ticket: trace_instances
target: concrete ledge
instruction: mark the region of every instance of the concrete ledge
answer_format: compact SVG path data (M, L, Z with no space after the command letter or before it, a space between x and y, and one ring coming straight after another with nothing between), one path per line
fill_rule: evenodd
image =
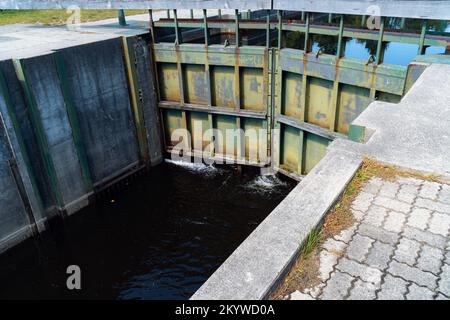
M291 192L235 251L190 299L196 300L219 299L231 300L238 299L264 299L270 292L298 254L301 245L311 230L317 226L341 194L362 163L362 158L354 154L339 150L331 150L320 162Z
M422 172L431 173L441 176L450 176L450 136L449 132L450 124L450 73L450 64L431 64L423 72L399 103L395 104L378 101L373 102L351 123L362 127L373 134L362 144L342 139L334 140L328 149L337 149L371 157L381 162Z

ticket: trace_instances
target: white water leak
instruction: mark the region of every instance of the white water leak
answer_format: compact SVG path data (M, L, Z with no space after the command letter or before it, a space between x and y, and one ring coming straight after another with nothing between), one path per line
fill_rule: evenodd
M276 192L277 187L284 186L287 184L281 180L275 175L262 175L264 176L259 176L254 179L245 185L246 190L247 189L254 190L255 192L259 192L268 193Z
M174 160L166 159L165 162L174 165L182 167L190 171L201 173L206 175L207 176L213 176L219 172L220 172L220 169L212 165L208 165L203 163L197 163L178 160Z

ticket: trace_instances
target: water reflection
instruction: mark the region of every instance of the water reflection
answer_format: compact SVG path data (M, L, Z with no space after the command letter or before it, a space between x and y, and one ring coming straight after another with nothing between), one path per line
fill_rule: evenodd
M393 64L406 66L417 56L419 47L418 44L411 44L395 42L384 42L381 53L383 62L387 64ZM367 61L371 56L376 57L377 41L371 40L365 40L350 38L343 38L344 54L345 57ZM385 18L385 30L389 31L414 33L420 34L422 26L422 21L417 19ZM311 51L334 55L337 53L337 37L333 36L312 34L311 37ZM304 50L304 32L286 31L283 34L282 47ZM450 24L446 21L434 21L427 21L427 33L448 35L447 32L450 32ZM335 15L330 21L328 15L318 14L312 14L311 19L313 24L318 25L338 26L339 20ZM344 23L345 28L362 28L363 21L361 16L351 15L345 16ZM445 47L426 47L425 54L441 54L445 53ZM300 19L293 19L290 16L289 21L296 23L305 23Z

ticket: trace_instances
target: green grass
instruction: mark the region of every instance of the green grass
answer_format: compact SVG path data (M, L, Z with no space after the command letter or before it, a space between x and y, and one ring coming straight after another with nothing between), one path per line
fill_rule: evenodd
M71 14L69 14L64 10L0 10L0 25L14 24L18 23L31 24L38 23L46 25L64 25ZM81 10L81 22L87 22L100 20L117 17L117 10ZM126 10L124 14L128 15L141 14L148 12L147 10Z
M309 255L317 246L320 242L321 238L321 231L318 229L314 229L309 233L307 238L302 246L301 253L304 257Z

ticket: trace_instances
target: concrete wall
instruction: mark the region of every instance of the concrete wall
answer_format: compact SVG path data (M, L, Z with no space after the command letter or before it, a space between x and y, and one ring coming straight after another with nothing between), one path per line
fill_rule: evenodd
M124 52L124 40L120 37L49 52L36 56L0 62L0 252L10 247L36 230L44 230L48 219L57 214L71 214L86 206L94 193L140 168L157 165L162 161L159 120L150 47L146 35L129 38L134 53L132 62ZM136 122L140 113L144 119L141 123ZM142 144L146 146L145 153L138 147ZM141 129L142 135L136 134ZM131 83L130 77L136 80Z

